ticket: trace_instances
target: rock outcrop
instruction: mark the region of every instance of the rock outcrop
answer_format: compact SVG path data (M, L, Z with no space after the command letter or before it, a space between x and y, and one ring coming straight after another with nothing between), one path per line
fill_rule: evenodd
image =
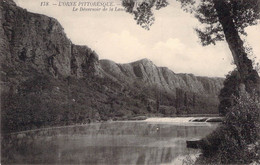
M98 61L98 55L89 48L85 46L78 46L73 44L67 37L60 23L55 19L43 15L27 12L26 10L16 6L12 1L8 0L9 1L1 1L1 23L0 27L1 41L1 62L7 62L11 65L21 64L28 65L40 72L49 72L55 77L59 75L64 76L69 76L74 75L81 78L83 75L92 73L99 74L99 68L97 67Z
M124 82L128 82L132 84L137 81L142 83L147 86L154 86L154 85L160 89L164 90L171 93L175 93L177 88L181 89L184 91L203 94L215 95L217 96L219 92L223 85L223 78L197 77L191 74L177 74L165 67L157 67L153 62L148 59L144 59L128 64L116 64L115 62L108 60L100 60L101 67L106 73L112 76L119 81Z

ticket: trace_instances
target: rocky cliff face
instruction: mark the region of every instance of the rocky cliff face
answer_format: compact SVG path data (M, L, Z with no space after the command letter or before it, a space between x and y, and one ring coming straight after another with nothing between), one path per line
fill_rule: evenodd
M129 82L131 85L135 82L140 82L147 86L155 86L160 89L164 90L171 93L176 93L176 89L181 89L184 91L203 94L208 95L215 95L217 96L219 92L223 85L223 78L215 78L201 77L197 77L191 74L177 74L165 67L158 67L151 61L147 59L142 59L142 60L127 64L117 64L112 61L106 60L100 60L101 67L106 73L112 76L119 81L124 82Z
M62 27L57 20L43 15L27 12L27 11L16 6L13 2L8 0L9 1L1 1L1 10L0 14L1 18L0 30L1 36L1 57L2 61L8 62L10 64L16 65L17 63L31 66L39 72L48 72L55 77L59 75L66 76L74 75L81 78L83 75L91 72L99 74L98 61L98 56L89 48L85 46L81 46L73 45L64 32Z
M36 128L44 126L63 125L78 123L84 123L96 120L103 120L129 117L137 115L156 114L172 115L186 113L217 113L217 106L218 102L217 95L223 83L223 79L215 78L197 77L190 74L176 74L169 69L155 66L151 61L146 59L127 64L117 64L111 61L105 60L99 61L97 54L86 46L74 45L66 36L62 27L57 20L43 15L27 12L26 10L19 7L11 0L0 1L0 52L1 74L1 98L2 130L8 132Z

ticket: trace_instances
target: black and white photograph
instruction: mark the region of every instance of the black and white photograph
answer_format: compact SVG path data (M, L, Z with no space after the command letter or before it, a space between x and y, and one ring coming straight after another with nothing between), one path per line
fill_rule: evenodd
M199 165L203 164L260 165L260 0L0 0L0 75L1 149L0 164L32 164L105 165Z

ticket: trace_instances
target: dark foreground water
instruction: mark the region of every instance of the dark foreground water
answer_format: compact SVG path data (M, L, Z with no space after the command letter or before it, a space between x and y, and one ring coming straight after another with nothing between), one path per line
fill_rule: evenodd
M106 164L110 165L137 164L182 164L182 159L187 157L187 155L193 155L199 152L196 150L186 148L186 140L194 138L200 138L204 137L216 128L217 124L203 123L195 123L187 122L187 117L180 121L180 118L172 119L159 118L155 119L149 119L146 121L130 121L99 123L86 125L57 128L34 131L6 136L2 139L2 163L21 164L95 164L99 165Z

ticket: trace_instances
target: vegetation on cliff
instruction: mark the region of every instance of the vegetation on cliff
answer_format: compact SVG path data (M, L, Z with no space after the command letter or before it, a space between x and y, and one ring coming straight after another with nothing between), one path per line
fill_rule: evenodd
M177 100L175 96L164 92L160 92L149 87L144 88L142 84L135 83L135 86L128 86L105 77L101 78L95 77L78 79L73 77L54 79L51 75L34 72L33 74L20 84L13 90L1 93L2 109L1 113L2 117L1 124L3 132L13 132L52 126L78 124L100 121L112 120L127 119L133 116L148 115L177 115L193 113L213 113L210 107L212 103L206 104L207 99L202 96L196 96L192 94L186 93L179 89ZM192 100L187 99L187 94L191 95ZM200 106L209 107L205 110ZM213 104L211 108L215 108Z

